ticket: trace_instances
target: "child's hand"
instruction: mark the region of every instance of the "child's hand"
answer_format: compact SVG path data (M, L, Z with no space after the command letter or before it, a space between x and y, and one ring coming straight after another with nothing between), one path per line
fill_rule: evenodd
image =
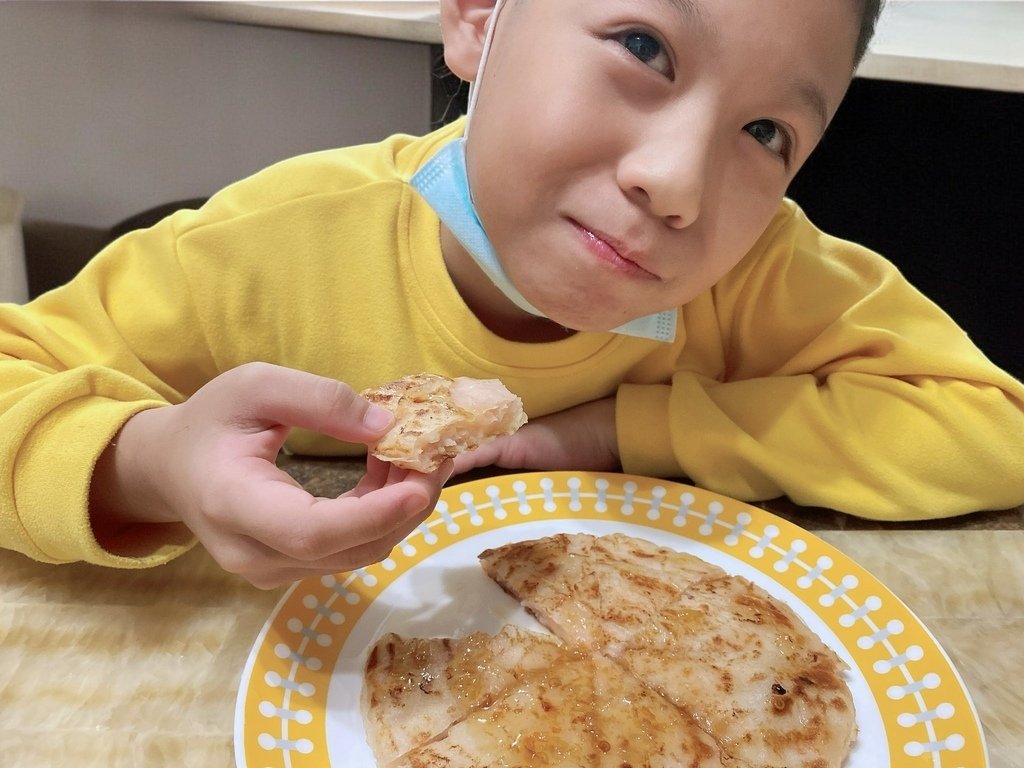
M587 403L559 412L531 420L515 434L495 440L471 452L455 457L456 472L460 473L473 468L492 465L505 468L549 470L569 469L590 470L615 470L620 466L615 425L615 402L613 397Z
M393 423L389 412L371 405L343 383L267 364L249 364L220 375L180 405L143 411L129 420L96 466L91 497L94 529L100 542L115 552L139 523L184 523L225 570L240 574L259 588L275 587L303 577L348 570L383 559L433 508L452 467L449 462L430 475L398 469L370 457L367 472L354 489L335 499L314 498L274 462L291 426L309 429L343 440L364 443L378 439Z

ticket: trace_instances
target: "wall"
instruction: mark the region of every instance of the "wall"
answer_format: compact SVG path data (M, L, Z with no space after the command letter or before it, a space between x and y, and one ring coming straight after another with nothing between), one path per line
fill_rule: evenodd
M149 207L175 200L207 196L220 187L287 156L322 148L374 140L397 131L424 132L430 121L430 51L428 45L227 24L193 18L183 4L143 2L0 2L0 186L14 187L25 196L25 217L104 228Z

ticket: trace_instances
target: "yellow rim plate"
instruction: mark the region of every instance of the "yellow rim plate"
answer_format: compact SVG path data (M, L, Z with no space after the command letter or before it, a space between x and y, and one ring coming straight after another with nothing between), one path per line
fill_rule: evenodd
M609 533L617 530L696 555L755 582L786 603L848 663L860 736L844 768L896 766L903 768L986 768L989 764L978 716L960 677L933 636L899 599L856 563L816 536L762 509L691 486L650 478L608 473L552 472L511 475L474 481L445 489L434 513L381 563L338 576L300 581L286 593L256 639L241 678L235 713L235 748L237 768L371 768L375 764L365 742L359 707L362 665L366 648L385 631L417 636L455 636L476 630L494 632L510 621L539 628L521 608L482 573L476 556L486 548L563 532Z

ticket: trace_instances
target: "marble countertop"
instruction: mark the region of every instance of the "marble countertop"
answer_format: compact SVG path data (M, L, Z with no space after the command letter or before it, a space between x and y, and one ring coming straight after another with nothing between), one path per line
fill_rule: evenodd
M864 77L922 83L1024 92L1024 2L1013 0L887 0L876 34L858 73ZM344 0L317 2L286 0L266 0L262 2L191 2L182 4L194 17L257 25L359 35L436 44L441 42L436 4L430 0Z
M114 571L81 564L56 567L37 563L12 552L0 552L0 750L5 768L61 766L234 766L233 739L235 700L243 667L257 635L285 590L260 591L222 571L200 547L166 567L140 571ZM761 506L801 525L844 552L907 604L946 650L971 694L986 735L991 768L1024 768L1024 589L1024 508L936 522L883 525L776 501ZM283 458L281 464L314 494L337 494L352 486L361 473L361 461Z

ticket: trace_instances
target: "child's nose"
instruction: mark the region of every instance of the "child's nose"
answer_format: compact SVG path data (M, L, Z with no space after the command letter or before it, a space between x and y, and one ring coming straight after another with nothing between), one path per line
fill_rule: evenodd
M625 194L673 229L687 227L696 222L700 215L712 162L712 147L709 139L691 132L683 134L677 133L660 136L650 136L636 145L620 162L618 172L618 184Z

